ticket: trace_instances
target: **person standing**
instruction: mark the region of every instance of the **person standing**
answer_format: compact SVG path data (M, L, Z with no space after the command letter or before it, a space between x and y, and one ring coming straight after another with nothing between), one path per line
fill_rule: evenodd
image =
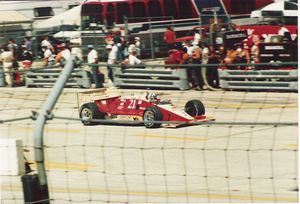
M71 53L74 57L75 58L74 61L75 66L77 67L82 63L83 59L83 55L82 50L79 43L73 43L71 47Z
M219 88L219 80L218 69L220 62L220 61L216 52L216 51L211 49L210 52L209 58L208 60L208 64L213 64L217 66L212 66L208 67L207 72L207 79L208 85L214 88Z
M114 44L117 48L117 61L121 61L123 60L122 47L122 42L120 30L119 32L118 30L115 34L115 35L113 39Z
M204 86L203 79L201 72L202 68L203 67L199 66L201 64L202 52L201 48L199 47L198 43L194 42L193 43L193 50L192 59L192 63L196 65L197 66L193 67L190 68L192 73L191 74L194 79L195 87L198 90L203 90L203 84Z
M108 53L107 67L108 71L108 75L109 79L113 82L113 76L112 65L116 63L117 58L117 54L115 48L114 50L112 45L108 45L107 44L106 49Z
M27 51L31 53L32 56L33 52L32 53L33 49L32 42L30 38L31 37L25 37L24 40L24 44L23 45L25 46Z
M175 47L176 37L176 33L174 31L171 27L167 27L167 28L164 34L164 40L166 43L168 47L168 50L176 48Z
M102 79L101 81L100 75L98 63L98 52L95 50L93 45L88 45L88 50L87 61L91 68L92 73L92 77L95 84L95 88L103 88Z
M49 37L47 36L45 36L43 41L41 43L41 47L45 47L44 46L48 47L51 51L52 52L54 52L55 51L52 45L49 40Z
M22 45L22 50L21 57L20 57L22 61L22 67L27 69L31 68L32 63L33 59L31 52L28 51L26 47L26 45Z
M7 46L10 52L11 51L15 60L16 58L17 60L18 55L17 57L18 51L19 46L18 48L18 46L12 38L11 37L8 41L8 45Z
M197 44L198 45L199 44L201 40L201 36L199 31L196 27L195 29L194 27L193 32L194 35L193 44Z
M4 52L1 53L0 58L2 62L3 68L5 79L6 84L8 87L12 87L13 85L13 83L12 74L10 73L12 69L13 59L14 61L13 53L8 49L10 48L6 47L4 48Z
M43 58L44 56L43 60L44 58L44 66L52 66L54 63L54 56L52 52L51 53L51 49L44 45L42 48L43 53L44 52L43 56L44 54Z
M209 56L209 52L210 52L208 47L206 43L202 43L201 49L202 51L202 58L201 62L202 64L201 71L201 75L203 80L203 84L206 85L208 85L207 79L206 75L207 77L207 68L206 66L202 66L208 64Z

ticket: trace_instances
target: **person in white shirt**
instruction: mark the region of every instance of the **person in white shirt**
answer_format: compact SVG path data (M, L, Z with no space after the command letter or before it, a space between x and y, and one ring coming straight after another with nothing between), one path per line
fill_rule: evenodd
M100 73L98 63L98 52L95 50L93 45L88 45L88 49L89 51L87 57L87 61L91 68L93 80L95 84L95 88L103 88L103 82L100 77Z
M137 59L136 52L130 52L129 54L128 61L129 65L135 65L142 64L142 62L138 57Z
M12 64L14 59L13 54L6 46L4 49L4 52L1 53L0 58L1 61L3 66L3 70L5 73L4 72L5 77L5 81L7 85L7 86L12 87L13 83L12 74L10 72L12 68Z
M111 66L112 65L116 63L117 57L117 53L115 49L114 50L112 45L108 45L107 44L106 49L108 53L108 59L107 63L108 75L109 79L113 82L113 72Z
M137 52L136 48L134 44L131 44L128 49L129 55L127 59L126 58L123 64L126 65L137 65L142 64L142 62L137 56Z
M193 31L194 35L194 39L192 44L199 44L201 39L201 34L200 36L199 29L198 31L196 27Z
M184 46L187 50L187 54L191 57L192 57L194 48L195 47L191 46L191 44L190 40L186 40L184 43L183 48Z
M52 45L49 40L49 37L47 36L46 35L44 39L41 43L41 47L45 47L49 48L53 53L54 51L54 49Z
M58 48L60 50L58 54L56 55L55 60L55 64L56 66L63 65L64 65L67 60L71 57L71 53L69 49L67 49L67 47L65 43L63 43L59 45Z
M43 45L42 50L44 53L44 66L52 66L54 63L54 56L51 51L50 48L46 47L48 46L44 46Z
M72 48L71 49L71 54L75 56L75 61L79 63L83 61L83 56L82 51L79 44L73 44Z
M140 57L141 53L141 49L140 48L141 44L140 39L139 37L135 37L135 42L136 52L136 56L139 57Z

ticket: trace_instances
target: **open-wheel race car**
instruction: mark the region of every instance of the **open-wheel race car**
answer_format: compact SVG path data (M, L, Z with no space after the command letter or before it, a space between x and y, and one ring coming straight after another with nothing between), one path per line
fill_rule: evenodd
M163 100L157 97L157 95L153 93L147 93L134 96L125 96L106 94L105 90L101 89L97 91L82 92L78 94L79 108L79 115L81 120L84 125L94 125L102 122L100 120L110 120L139 121L144 124L147 128L154 128L162 126L169 127L175 127L184 124L188 124L194 122L210 121L212 119L205 116L205 108L203 104L200 100L191 100L186 103L184 110L178 109L172 104L170 100ZM170 121L164 125L163 121Z

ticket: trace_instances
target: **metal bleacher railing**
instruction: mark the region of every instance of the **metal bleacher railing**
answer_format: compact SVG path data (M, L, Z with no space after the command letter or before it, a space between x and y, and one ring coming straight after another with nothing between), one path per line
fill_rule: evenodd
M228 64L222 67L218 64L147 64L132 66L118 64L111 66L114 78L114 86L118 88L150 88L183 90L187 90L190 88L186 69L198 67L203 69L218 68L220 88L227 90L270 90L293 91L298 91L298 62L283 62L279 63L270 63L246 64L242 63L236 64ZM17 72L24 76L26 87L46 87L53 86L60 74L62 68L56 67L46 67L44 68L32 68L27 70L11 71L11 74ZM66 87L90 88L92 83L92 78L89 72L83 68L91 64L82 64L81 66L74 68L71 75L68 80ZM4 73L0 73L0 86L5 86ZM100 62L99 67L105 70L106 64ZM247 67L247 69L236 69L236 67Z

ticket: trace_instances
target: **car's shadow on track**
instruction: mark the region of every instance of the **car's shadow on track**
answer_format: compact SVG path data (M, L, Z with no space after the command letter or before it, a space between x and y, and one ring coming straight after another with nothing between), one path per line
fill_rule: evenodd
M132 123L124 122L120 122L112 121L114 122L108 121L104 121L106 122L99 122L95 124L88 126L107 126L114 127L112 126L122 127L120 126L129 127L145 127L146 129L145 125L143 123L131 122ZM186 128L194 126L202 126L198 124L181 124L176 126L172 125L162 124L162 125L158 127L146 128L148 129L158 129L162 128L177 129Z

